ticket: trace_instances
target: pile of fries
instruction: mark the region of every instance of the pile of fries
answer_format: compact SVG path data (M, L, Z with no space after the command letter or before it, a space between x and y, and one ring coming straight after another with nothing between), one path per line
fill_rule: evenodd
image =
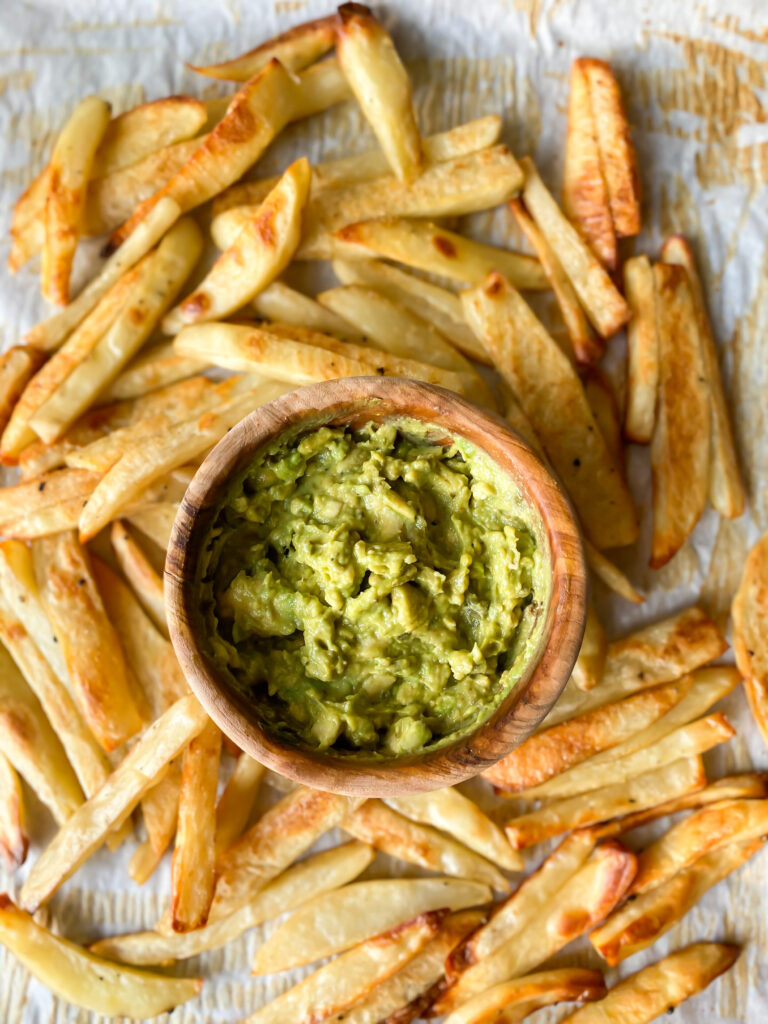
M665 935L714 886L758 852L768 835L768 773L708 779L702 756L735 734L715 705L741 683L768 744L768 547L765 540L751 553L733 609L736 668L712 664L728 647L718 627L696 606L609 644L593 607L573 677L540 730L484 775L505 801L491 816L459 789L367 802L288 784L230 745L189 692L168 637L160 571L177 507L202 458L251 410L297 385L352 375L395 374L442 385L497 411L551 463L577 509L591 572L626 601L644 599L603 551L637 541L638 517L624 474L623 439L650 445L653 487L652 567L663 566L684 545L708 501L724 517L741 515L744 497L703 291L687 241L670 237L655 264L636 254L620 265L619 241L641 231L638 171L618 86L608 64L589 58L573 62L562 208L528 157L518 161L500 141L501 119L496 113L425 138L419 134L408 76L390 37L366 7L346 3L336 14L298 27L233 60L195 71L239 86L224 102L179 96L148 103L113 118L105 102L90 96L70 115L44 170L15 204L11 271L40 253L42 293L63 307L0 358L0 457L20 478L0 492L0 846L10 872L23 866L29 845L20 776L48 809L59 829L12 896L0 896L0 941L61 998L101 1014L149 1018L197 996L203 981L151 970L226 945L249 929L291 911L256 952L253 974L275 973L333 958L247 1019L254 1024L396 1024L446 1014L450 1024L518 1021L556 1001L584 1003L567 1021L644 1024L703 989L739 957L735 946L704 942L679 951L607 989L600 970L546 968L548 959L583 935L611 967ZM130 843L140 818L143 837L130 857L130 877L141 886L173 846L169 906L152 931L105 938L86 950L45 927L37 913L98 849ZM298 158L277 178L259 178L250 172L284 126L347 100L357 101L381 148L316 165ZM507 203L532 255L490 245L457 232L456 218ZM331 261L339 285L311 298L279 279L295 260ZM108 234L103 266L73 300L70 273L80 238ZM626 409L599 364L609 339L627 325ZM684 815L638 853L624 843L625 833L671 815ZM547 326L520 292L554 292L562 323ZM422 870L417 878L379 877L378 852ZM206 237L194 211L211 206L210 236L221 253L205 264ZM283 788L281 798L262 815L255 812L266 778ZM535 871L520 853L555 838L560 845L533 853Z

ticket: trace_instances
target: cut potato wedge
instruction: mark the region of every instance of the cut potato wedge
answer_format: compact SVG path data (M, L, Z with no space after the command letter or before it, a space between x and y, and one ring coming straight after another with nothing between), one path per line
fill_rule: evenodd
M360 342L364 340L364 335L360 330L313 299L279 281L274 281L252 299L251 305L258 315L265 320L292 326L298 326L352 341Z
M653 437L655 423L659 380L659 345L655 274L647 256L639 255L627 260L623 269L625 295L633 313L627 328L627 396L624 431L628 440L638 443L649 443Z
M582 690L586 691L590 690L599 684L602 678L607 651L607 639L602 625L594 608L594 604L590 601L587 606L587 611L584 634L578 656L572 671L573 682Z
M750 709L764 742L768 747L768 644L766 640L765 624L768 616L768 534L750 550L744 567L740 584L733 601L731 611L733 623L733 648L737 664L744 677L744 687Z
M243 834L253 811L254 805L266 768L244 752L239 755L234 769L217 803L216 812L215 848L217 857L236 842Z
M601 972L582 968L564 968L530 975L494 986L471 999L447 1017L444 1024L491 1024L496 1021L511 1024L523 1020L538 1009L562 1002L584 1003L602 998L607 992Z
M587 562L591 570L608 588L618 595L633 603L643 603L645 599L622 571L601 552L585 538L582 538Z
M20 780L13 766L4 755L0 753L0 853L9 872L13 872L25 862L29 843L26 825L26 816Z

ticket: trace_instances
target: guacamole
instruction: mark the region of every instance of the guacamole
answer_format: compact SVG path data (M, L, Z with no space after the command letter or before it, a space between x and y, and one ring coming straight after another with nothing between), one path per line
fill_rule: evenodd
M461 737L487 717L521 676L538 638L548 595L542 592L546 557L514 484L469 442L439 433L412 420L369 424L358 430L323 426L301 436L284 437L261 451L230 485L215 510L198 565L200 606L207 658L253 701L266 731L297 746L343 756L390 758L414 754Z

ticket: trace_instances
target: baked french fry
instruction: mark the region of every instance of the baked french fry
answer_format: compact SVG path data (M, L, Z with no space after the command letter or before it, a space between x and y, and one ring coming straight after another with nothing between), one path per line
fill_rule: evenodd
M101 1014L140 1018L153 1017L195 997L200 991L203 980L192 978L173 978L111 963L54 934L35 922L31 916L15 906L6 894L0 897L0 940L27 969L49 989L64 1001Z
M546 460L546 456L529 420L523 411L515 395L502 378L499 387L502 398L502 406L504 418L513 429L533 450L541 459Z
M526 207L544 235L568 276L591 323L602 337L609 338L629 320L631 311L602 266L579 234L566 218L542 181L532 161L527 157L520 162L525 174L523 197Z
M709 496L712 506L726 518L737 518L743 513L745 502L744 487L720 373L718 353L707 311L702 285L690 245L682 236L677 235L667 239L662 248L662 261L683 266L686 270L697 321L702 354L710 392L711 412L711 438Z
M129 400L142 397L153 391L160 389L202 373L209 365L205 361L192 359L177 354L171 341L144 347L139 352L110 384L100 393L99 401L108 402ZM122 246L118 252L124 251Z
M508 838L514 849L521 850L572 829L590 826L614 817L642 809L704 787L706 779L700 757L682 758L598 789L551 802L538 809L511 819L505 829Z
M595 421L580 381L572 365L515 288L500 273L493 273L479 286L462 293L463 309L469 324L491 353L500 372L512 390L573 501L589 539L601 549L633 543L638 533L637 515L630 495Z
M92 493L101 477L100 473L85 469L61 468L0 490L0 532L7 537L31 539L53 534L76 527L79 516L78 510Z
M446 1018L445 1024L490 1024L495 1021L511 1024L521 1021L540 1008L563 1002L589 1002L602 998L607 992L602 974L598 971L581 968L564 968L530 975L494 986L474 997Z
M109 121L110 109L106 101L90 95L76 107L58 137L53 149L47 175L47 191L45 209L45 239L42 252L41 273L41 290L44 298L64 306L69 300L69 280L76 247L80 236L87 184L91 173L95 155Z
M621 981L610 990L604 999L579 1009L563 1020L560 1024L603 1024L607 1021L615 1021L624 1024L648 1024L705 988L716 978L731 967L740 954L739 946L711 943L698 943L677 952Z
M637 590L625 574L601 552L585 538L582 538L587 563L594 574L612 591L632 603L643 603L645 599L641 593Z
M0 752L0 853L9 872L13 872L24 863L28 851L29 841L26 825L26 814L20 780L13 766L4 755Z
M13 410L33 375L39 370L45 359L44 355L27 345L19 345L11 348L0 356L0 432L4 431L11 417Z
M118 520L112 523L110 533L111 545L120 568L132 587L140 602L159 630L167 637L168 631L165 610L162 579L130 533L125 524Z
M768 647L766 643L765 624L768 613L768 535L761 538L751 550L745 563L739 587L733 599L731 610L733 625L733 646L736 662L744 678L744 688L752 715L764 742L768 747Z
M653 488L653 537L650 564L652 568L661 568L677 553L693 530L705 507L709 491L711 430L711 393L692 294L686 270L678 266L657 263L653 268L657 299L657 322L659 353L659 391L658 408L651 446L651 464Z
M638 255L627 260L623 268L624 288L627 301L632 311L632 318L627 325L627 393L624 432L628 440L638 443L649 443L653 435L656 417L657 398L659 379L659 352L656 289L653 269L646 255Z
M594 335L570 281L545 237L528 213L520 200L514 198L509 204L517 224L534 250L549 281L555 295L577 362L588 364L601 358L605 350L604 341Z
M523 290L547 290L549 284L539 262L533 257L483 244L424 221L391 218L350 224L338 230L334 235L342 242L367 249L366 255L377 255L431 273L464 283L478 284L492 271L499 271L514 285Z
M215 848L217 857L237 841L245 830L252 813L255 802L266 768L246 753L241 753L238 757L234 770L217 804L216 813Z
M590 935L590 943L613 966L651 945L686 915L699 901L707 891L739 868L765 845L766 837L758 837L743 843L734 843L704 855L657 887L651 889L612 913L609 918Z
M565 151L562 198L564 211L607 270L613 271L617 263L617 243L606 183L601 164L596 125L584 59L575 59L571 65L568 122Z
M455 840L443 835L432 828L407 819L378 800L369 800L342 821L342 828L361 841L367 842L389 855L419 866L450 875L456 875L489 885L496 891L505 892L509 890L509 883L493 864Z
M70 817L35 863L21 890L21 904L31 912L47 900L101 845L109 832L123 822L168 765L206 724L207 717L194 697L190 695L181 699L149 727L99 790Z
M49 182L49 169L47 165L32 181L14 204L11 226L11 251L6 263L9 270L13 275L34 255L42 250L45 237L45 208Z
M126 516L130 523L158 546L163 552L167 550L173 525L178 509L178 504L166 502L158 502L141 511Z
M607 651L607 639L592 602L587 605L587 611L584 634L578 656L572 671L572 679L581 690L588 691L601 682Z
M623 107L619 87L610 65L605 61L583 57L579 62L587 81L602 174L607 192L612 222L619 237L634 236L640 232L640 193L637 160L631 140L627 118Z
M338 8L336 51L341 68L393 171L402 180L412 180L419 175L423 159L422 146L413 105L410 80L390 37L368 8L361 4L347 3Z
M210 720L197 736L193 738L184 754L181 789L179 799L177 832L172 864L171 885L171 910L173 931L186 932L203 926L206 922L214 890L216 803L219 764L222 741L221 730Z
M153 872L174 838L177 828L182 775L180 764L176 761L171 764L163 777L146 793L141 802L142 815L147 834L147 852L142 854L137 849L136 860L132 859L129 865L129 873L137 884L143 884Z
M251 306L261 318L269 321L306 328L349 340L359 342L364 340L364 334L353 325L308 296L291 288L280 281L274 281L252 299Z
M95 155L91 171L92 179L102 177L137 163L145 157L159 149L193 137L202 129L207 119L205 104L189 95L174 95L138 105L109 121Z
M605 440L614 463L623 474L625 462L621 420L615 393L609 378L599 366L588 366L581 369L581 377L588 402L601 433Z

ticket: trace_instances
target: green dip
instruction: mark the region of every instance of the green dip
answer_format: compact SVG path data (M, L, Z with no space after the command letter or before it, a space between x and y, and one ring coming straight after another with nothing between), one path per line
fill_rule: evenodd
M511 480L469 442L412 420L369 424L359 430L323 426L301 436L284 436L261 451L231 483L215 510L198 565L200 608L208 660L253 702L265 730L297 747L339 755L389 759L421 752L464 736L490 715L522 675L538 643L547 602L548 564L530 514Z

